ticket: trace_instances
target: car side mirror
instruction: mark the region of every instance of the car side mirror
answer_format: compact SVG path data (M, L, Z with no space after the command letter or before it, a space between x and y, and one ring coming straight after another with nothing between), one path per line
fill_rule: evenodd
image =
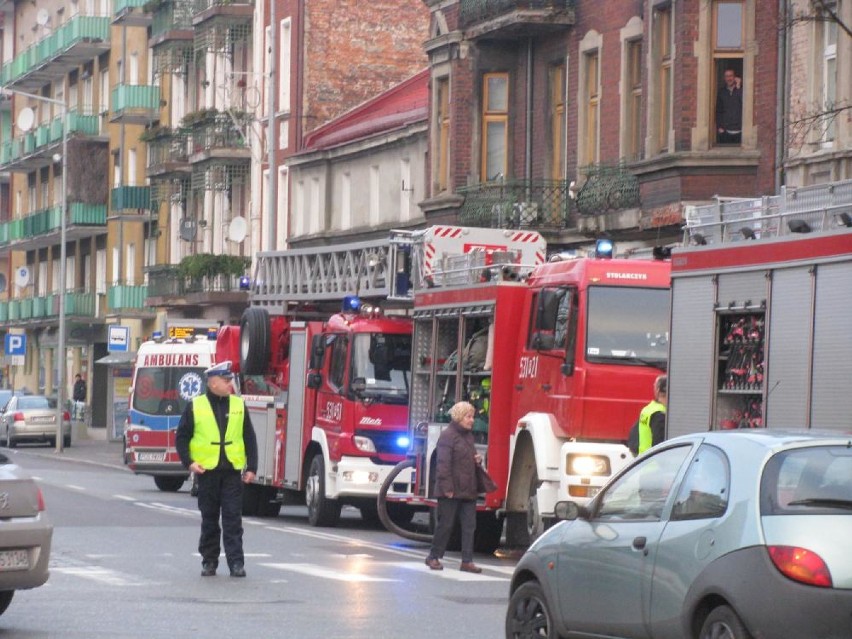
M584 519L588 518L589 511L584 507L581 506L574 502L568 501L560 501L555 504L554 509L554 515L557 520L572 521L579 519Z
M321 386L322 382L322 378L321 374L317 373L310 373L307 377L306 384L308 388L316 390Z
M354 378L350 384L350 389L354 394L359 396L365 392L367 388L366 380L360 377L358 378Z

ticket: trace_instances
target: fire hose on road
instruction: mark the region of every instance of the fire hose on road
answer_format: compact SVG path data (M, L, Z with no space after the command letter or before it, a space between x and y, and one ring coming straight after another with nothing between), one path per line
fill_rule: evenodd
M380 489L377 499L377 508L379 519L388 531L392 532L406 539L422 542L430 543L432 540L432 534L428 533L419 533L405 528L396 523L391 516L388 510L388 505L387 494L397 476L405 470L414 467L416 461L412 458L410 458L398 463L386 477Z

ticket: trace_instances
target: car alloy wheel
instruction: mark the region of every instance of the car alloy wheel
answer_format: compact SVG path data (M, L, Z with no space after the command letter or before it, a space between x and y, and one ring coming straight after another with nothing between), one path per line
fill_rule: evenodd
M507 639L528 639L539 638L556 639L558 636L553 626L551 613L543 591L539 583L534 580L521 585L511 596L506 616L505 633Z
M713 609L707 617L702 627L699 639L751 639L751 636L738 616L729 606L722 605Z

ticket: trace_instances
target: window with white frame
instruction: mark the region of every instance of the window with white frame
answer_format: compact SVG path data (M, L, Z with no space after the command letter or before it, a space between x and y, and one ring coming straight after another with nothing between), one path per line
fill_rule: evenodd
M380 168L377 164L370 166L370 171L369 210L369 223L371 226L376 225L380 222Z
M347 171L342 174L341 179L341 192L340 196L341 200L340 205L341 214L340 227L343 230L351 229L353 225L352 217L351 184L351 174Z
M743 115L743 85L747 79L743 77L745 48L745 8L743 0L718 0L713 3L712 41L713 71L715 106L713 117L713 138L717 145L740 145L742 141Z
M400 175L401 179L400 200L399 204L400 208L399 218L401 222L409 221L411 214L411 197L413 190L411 176L411 164L409 158L404 158L400 160Z
M278 110L284 112L291 112L290 95L291 69L291 21L288 17L280 22L279 41L279 67L278 71L279 91L279 101Z
M642 42L639 38L625 42L626 49L625 53L626 63L624 104L625 112L624 122L626 127L623 154L628 160L638 160L641 156L642 145L641 132L642 113L641 109L642 95Z

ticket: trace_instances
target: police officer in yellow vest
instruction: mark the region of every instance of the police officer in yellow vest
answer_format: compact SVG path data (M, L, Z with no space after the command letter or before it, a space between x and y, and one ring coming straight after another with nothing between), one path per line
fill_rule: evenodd
M634 425L629 435L628 446L635 455L641 454L653 446L663 441L665 436L667 393L667 375L662 375L655 378L654 389L654 399L642 409L638 420Z
M251 482L255 477L258 459L256 436L242 398L233 394L233 375L230 361L225 361L206 370L207 392L188 403L177 428L176 447L182 462L198 478L198 506L202 517L199 549L202 559L202 576L216 575L220 552L220 534L222 539L231 577L245 577L241 519L243 482ZM221 530L219 524L221 514Z

